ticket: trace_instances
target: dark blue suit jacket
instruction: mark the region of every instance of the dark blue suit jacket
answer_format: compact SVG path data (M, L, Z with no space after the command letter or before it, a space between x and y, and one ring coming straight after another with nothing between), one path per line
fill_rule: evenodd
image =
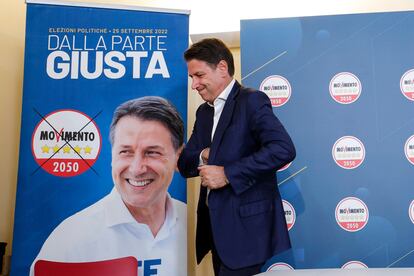
M198 176L199 155L205 147L210 147L208 164L224 166L225 173L230 183L222 188L210 191L207 208L206 203L206 187L201 187L198 209L197 233L196 238L197 259L198 264L211 248L211 239L213 239L219 256L223 263L230 268L235 269L257 264L265 261L272 256L291 247L287 229L280 195L277 186L276 171L295 158L295 148L288 134L278 119L274 116L269 98L262 92L242 87L236 82L229 95L220 118L212 142L211 133L214 109L205 103L200 106L196 113L196 120L191 137L178 161L179 170L184 177L193 177Z

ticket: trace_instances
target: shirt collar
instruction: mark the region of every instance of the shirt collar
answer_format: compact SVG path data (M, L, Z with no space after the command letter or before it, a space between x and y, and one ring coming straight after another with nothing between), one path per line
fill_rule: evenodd
M235 81L235 79L232 79L232 80L226 87L218 96L214 101L213 104L210 104L208 101L207 103L209 106L214 107L215 104L220 100L226 101L234 85Z
M115 187L114 187L108 196L108 200L104 202L105 218L106 226L110 227L121 224L133 224L137 223L139 224L131 214L123 201L121 196ZM167 193L166 213L166 217L162 229L166 226L167 230L174 226L178 218L177 211L174 207L171 196Z

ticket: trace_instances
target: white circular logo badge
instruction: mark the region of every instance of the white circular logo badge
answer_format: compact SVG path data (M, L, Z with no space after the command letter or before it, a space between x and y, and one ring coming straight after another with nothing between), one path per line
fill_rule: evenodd
M414 101L414 69L412 69L404 73L400 80L400 88L403 95L408 99L412 101Z
M410 205L409 208L409 215L410 219L414 225L414 200L413 200Z
M56 176L67 177L75 176L80 174L91 168L99 156L101 145L101 136L98 127L92 119L80 111L72 110L57 110L45 116L38 124L35 128L32 138L32 151L35 159L39 166L49 173Z
M362 89L362 85L359 79L354 74L347 72L341 72L334 76L331 80L329 85L329 89L331 97L337 102L341 104L349 104L354 102L360 97Z
M414 165L414 135L407 139L407 140L405 144L404 151L405 151L405 155L407 159L410 163Z
M267 94L270 99L271 103L273 107L279 107L287 103L291 95L291 86L288 80L282 76L276 75L272 75L263 80L260 86L260 90Z
M340 227L346 231L351 232L355 232L360 230L364 228L368 221L369 217L369 213L368 208L364 202L358 198L352 197L348 197L341 200L336 207L335 212L335 217L337 222Z
M346 263L340 268L345 269L355 269L368 268L368 266L362 262L358 261L350 261Z
M273 264L266 270L269 271L286 270L294 270L294 268L288 264L283 262L278 262Z
M288 201L284 200L282 200L284 212L285 212L285 218L287 225L288 230L291 230L295 223L296 219L296 215L294 207Z
M336 141L332 149L332 155L334 160L339 167L346 169L355 169L363 163L365 156L365 149L363 144L360 140L355 137L351 136L343 136Z

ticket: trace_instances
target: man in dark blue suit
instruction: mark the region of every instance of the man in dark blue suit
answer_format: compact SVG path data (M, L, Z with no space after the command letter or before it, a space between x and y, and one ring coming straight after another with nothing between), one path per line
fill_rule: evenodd
M295 148L287 132L273 113L269 98L263 92L243 87L233 79L234 65L232 54L223 42L217 39L205 39L192 45L184 54L192 82L192 86L206 102L198 108L193 132L178 161L179 170L184 177L200 176L202 185L198 205L198 214L196 242L197 263L212 249L214 271L216 276L232 275L237 276L258 274L266 259L291 247L280 195L277 186L276 171L293 160L295 156Z

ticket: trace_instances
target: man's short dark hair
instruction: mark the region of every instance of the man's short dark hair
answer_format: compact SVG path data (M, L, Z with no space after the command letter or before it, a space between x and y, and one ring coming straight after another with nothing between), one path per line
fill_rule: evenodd
M206 38L194 44L184 52L184 59L188 62L195 59L207 62L212 68L216 68L217 64L222 60L226 62L228 66L228 72L230 76L234 76L234 62L232 54L228 47L220 40L216 38Z
M174 105L164 98L155 96L147 96L127 101L119 106L115 110L110 128L110 142L113 147L116 126L120 119L125 116L131 116L146 121L156 121L162 123L170 132L173 146L177 151L183 144L184 140L184 124L182 119Z

